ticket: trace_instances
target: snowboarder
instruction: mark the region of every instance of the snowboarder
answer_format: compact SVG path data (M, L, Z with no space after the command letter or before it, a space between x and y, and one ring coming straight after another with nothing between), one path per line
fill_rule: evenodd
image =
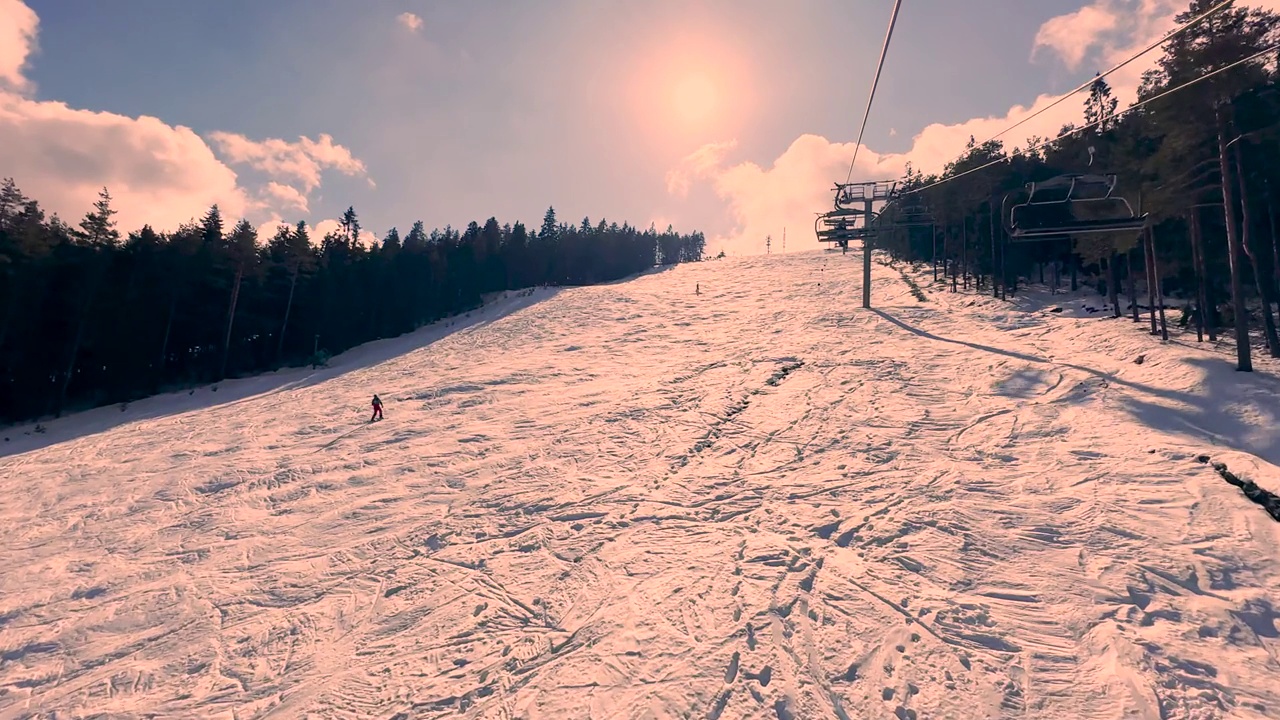
M375 394L372 400L373 415L372 416L370 422L383 419L383 407L382 402L379 397Z

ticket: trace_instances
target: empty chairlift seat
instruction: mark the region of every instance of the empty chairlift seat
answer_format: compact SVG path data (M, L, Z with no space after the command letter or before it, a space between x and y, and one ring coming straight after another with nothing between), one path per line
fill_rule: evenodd
M1009 215L1009 235L1013 241L1025 241L1091 234L1139 232L1146 226L1147 214L1137 215L1124 197L1115 194L1117 180L1115 174L1101 175L1070 174L1056 177L1046 181L1029 183L1025 192L1025 200L1012 206ZM1012 195L1006 197L1007 203Z

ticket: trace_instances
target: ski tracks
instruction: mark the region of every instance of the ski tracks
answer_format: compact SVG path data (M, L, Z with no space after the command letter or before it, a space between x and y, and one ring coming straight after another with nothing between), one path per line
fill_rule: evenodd
M1122 368L1054 364L1051 322L984 333L980 310L951 305L947 293L932 293L930 308L909 300L898 277L878 266L874 290L886 316L844 308L860 287L856 264L817 254L744 261L731 284L717 263L694 264L615 285L565 290L536 307L477 326L385 363L289 392L291 414L262 419L281 399L259 399L114 431L4 462L26 474L6 515L15 529L0 550L4 566L40 568L54 584L6 575L0 612L0 719L43 710L253 717L748 717L983 717L1246 716L1280 705L1269 678L1276 667L1274 565L1255 541L1267 531L1189 454L1127 419ZM385 422L362 425L365 396L371 387L389 400ZM84 452L118 459L114 466L75 455Z

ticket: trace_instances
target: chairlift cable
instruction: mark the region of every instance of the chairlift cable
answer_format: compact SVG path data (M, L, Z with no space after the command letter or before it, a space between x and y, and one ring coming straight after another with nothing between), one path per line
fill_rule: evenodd
M997 139L1054 107L1092 85L1099 80L1108 76L1165 43L1199 24L1213 15L1227 8L1235 0L1225 0L1217 5L1178 28L1170 32L1140 51L1106 71L1095 76L1060 97L1049 105L1003 130L990 138L978 147Z
M1110 120L1121 116L1201 82L1218 74L1259 58L1280 49L1280 42L1249 56L1139 102L1113 115L1079 127L1074 127L1052 139L1026 149L1030 152L1047 147L1066 137L1088 130ZM918 188L901 191L901 195L918 193L944 184L1009 160L1008 156L997 159L955 175Z
M901 0L895 0L886 35L882 47L877 67L870 90L867 104L848 173L845 184L850 183L859 148L861 147L863 137L882 70L893 31L901 4Z

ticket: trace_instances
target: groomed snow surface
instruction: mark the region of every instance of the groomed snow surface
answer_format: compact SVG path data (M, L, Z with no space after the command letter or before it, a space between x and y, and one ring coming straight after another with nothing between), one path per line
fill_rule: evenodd
M290 718L1255 718L1280 716L1280 525L1195 457L1203 453L1272 490L1280 490L1280 381L1266 360L1253 375L1234 373L1229 354L1156 341L1130 321L1046 313L1047 294L1014 304L927 288L928 271L912 272L929 297L917 302L897 269L874 265L874 311L860 310L860 254L811 253L703 262L600 287L514 293L464 318L350 352L325 370L285 372L51 421L43 434L12 427L0 461L0 717ZM373 393L386 400L386 421L366 423Z

